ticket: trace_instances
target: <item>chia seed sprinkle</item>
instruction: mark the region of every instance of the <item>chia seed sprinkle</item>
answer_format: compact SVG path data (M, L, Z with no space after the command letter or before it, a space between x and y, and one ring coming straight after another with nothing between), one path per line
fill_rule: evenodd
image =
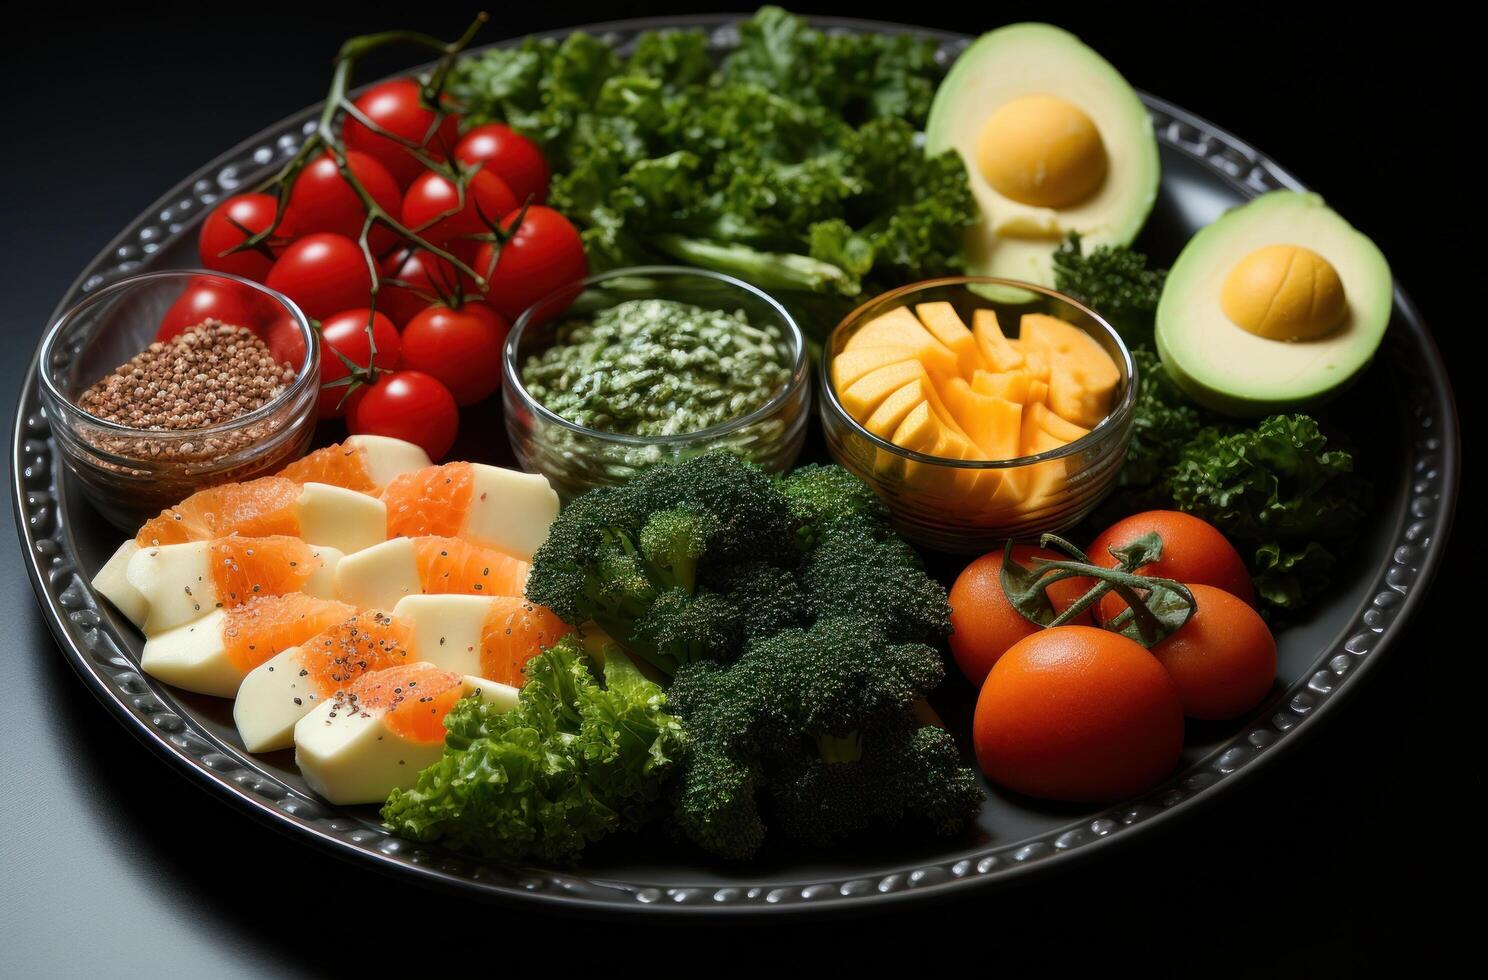
M294 378L294 368L275 360L266 344L249 329L210 319L166 342L156 342L83 392L76 404L95 418L138 429L175 430L202 428L222 424L263 407L285 391Z

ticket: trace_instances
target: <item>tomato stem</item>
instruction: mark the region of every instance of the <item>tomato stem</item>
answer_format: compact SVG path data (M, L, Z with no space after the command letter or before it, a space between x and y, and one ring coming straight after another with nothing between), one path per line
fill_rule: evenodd
M404 226L399 217L389 213L375 199L352 171L338 118L349 115L375 133L398 143L428 167L442 169L425 150L438 135L448 114L442 95L456 57L470 44L489 16L482 10L457 40L448 43L425 33L401 30L380 32L347 39L335 59L330 86L313 132L279 171L261 185L260 190L277 189L276 216L267 228L247 237L227 253L265 249L281 225L295 183L303 169L320 151L330 155L343 179L362 203L366 215L358 240L367 264L371 281L369 307L374 314L383 281L378 260L369 242L373 227L383 225L414 248L422 250L450 264L458 274L469 276L483 294L487 288L487 279L454 254L426 239L421 232L447 215L441 215L415 230ZM366 117L347 98L357 61L371 53L396 44L427 50L440 56L427 80L421 83L420 97L435 115L422 141L416 143L393 134ZM464 205L464 182L459 180L459 204L454 214ZM368 333L373 331L369 314ZM447 157L451 148L442 147Z
M1027 568L1014 559L1011 540L1005 546L1000 582L1010 603L1020 615L1039 626L1050 628L1066 625L1100 602L1108 593L1115 592L1128 606L1104 627L1127 636L1150 648L1183 625L1198 606L1190 589L1175 580L1135 574L1136 570L1161 558L1162 539L1153 533L1111 552L1119 564L1114 568L1093 563L1078 547L1051 533L1040 538L1043 546L1055 545L1076 557L1072 559L1034 559ZM1094 578L1094 585L1056 616L1048 592L1051 585L1072 578Z

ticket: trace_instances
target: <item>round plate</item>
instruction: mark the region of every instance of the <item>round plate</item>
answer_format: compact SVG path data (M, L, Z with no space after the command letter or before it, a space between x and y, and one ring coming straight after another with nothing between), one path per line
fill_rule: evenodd
M1279 683L1267 702L1240 725L1191 726L1184 757L1174 778L1140 799L1104 809L1044 805L991 790L977 827L961 838L900 843L884 840L832 857L770 849L757 863L721 866L656 834L611 838L590 849L579 867L562 870L499 866L393 837L379 826L374 808L333 808L316 799L298 778L288 752L256 757L241 751L227 702L174 691L139 672L140 635L87 584L120 539L82 499L60 460L37 398L35 358L21 395L14 438L15 510L37 596L64 655L109 710L171 764L223 799L296 836L376 867L475 894L602 911L808 910L884 904L920 896L946 896L1023 878L1137 837L1214 798L1313 730L1399 637L1440 562L1457 490L1459 447L1453 403L1439 356L1410 300L1397 288L1393 321L1375 368L1330 412L1349 419L1348 433L1370 433L1358 460L1375 485L1371 511L1336 589L1301 621L1279 632ZM1154 120L1163 165L1162 191L1140 246L1166 264L1193 232L1243 200L1272 189L1303 187L1291 174L1224 131L1158 98L1143 96ZM143 269L194 266L197 223L216 200L260 179L290 156L310 128L314 107L256 135L185 180L125 229L83 272L59 305L58 313L104 283ZM720 15L597 25L585 29L623 46L644 29L701 27L719 51L736 43L735 17ZM966 37L887 24L820 19L828 30L912 33L935 39L947 64L970 42ZM973 691L956 677L936 697L953 731L966 731Z

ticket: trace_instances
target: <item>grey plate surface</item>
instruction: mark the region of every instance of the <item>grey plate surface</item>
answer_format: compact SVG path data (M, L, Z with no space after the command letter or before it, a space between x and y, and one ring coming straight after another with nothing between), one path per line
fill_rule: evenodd
M1350 431L1374 433L1358 454L1376 489L1370 515L1338 586L1306 619L1279 632L1279 681L1270 698L1241 724L1193 728L1175 777L1142 798L1102 810L1050 806L991 790L978 826L963 838L903 844L884 842L832 857L777 851L746 867L721 866L656 836L611 839L592 849L581 865L568 869L499 866L388 836L371 808L339 809L321 803L304 787L287 752L256 758L241 751L226 703L173 690L138 672L139 634L87 585L119 538L83 500L59 459L37 398L35 359L22 391L14 436L14 503L33 585L64 656L112 714L180 771L221 798L300 839L390 872L475 895L615 913L843 909L959 894L1054 869L1157 828L1219 795L1311 732L1401 636L1441 560L1456 498L1460 451L1454 405L1440 357L1412 303L1397 285L1393 322L1374 368L1332 412L1350 417ZM1233 205L1270 189L1303 187L1286 171L1235 137L1163 100L1144 95L1159 139L1163 169L1162 192L1140 245L1166 264L1191 234ZM316 110L312 107L249 139L189 177L140 216L86 267L58 306L59 313L97 286L144 269L192 266L199 220L217 200L257 181L293 153ZM622 45L644 30L673 25L705 29L720 50L734 42L733 16L712 15L606 24L584 28ZM970 40L953 34L859 21L818 19L828 29L917 33L938 40L951 60ZM937 699L954 731L965 732L973 691L954 679Z

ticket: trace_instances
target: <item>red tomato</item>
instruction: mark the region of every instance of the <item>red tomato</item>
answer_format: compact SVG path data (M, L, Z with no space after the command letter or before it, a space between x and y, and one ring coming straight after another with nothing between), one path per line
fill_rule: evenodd
M424 251L404 249L389 257L382 266L382 284L378 298L378 309L387 313L401 327L432 304L454 299L457 294L468 295L474 292L474 286L448 262Z
M199 255L202 266L210 270L228 273L263 282L279 251L270 251L268 242L256 249L224 254L250 236L271 227L277 211L277 197L267 194L243 194L230 197L219 203L204 220L199 238ZM292 226L287 217L276 231L274 239L285 240L290 237L289 230Z
M1108 549L1129 543L1147 533L1157 533L1163 540L1162 557L1158 562L1137 570L1136 574L1169 578L1188 585L1203 584L1226 590L1254 607L1256 600L1253 583L1242 559L1220 532L1203 520L1181 512L1156 510L1136 514L1114 523L1097 537L1088 551L1092 563L1115 568L1118 563ZM1098 611L1103 621L1110 621L1127 606L1113 592L1102 600Z
M517 211L503 219L502 226L512 237L497 249L493 243L483 243L476 255L474 269L488 280L487 302L513 322L529 307L565 286L586 277L588 268L579 232L562 214L544 206L531 206L524 212ZM545 312L550 316L558 312L556 308Z
M304 360L306 352L304 338L294 317L287 312L281 309L279 313L270 319L260 333L272 356L280 363L287 363L298 369Z
M380 377L373 385L359 389L352 397L348 415L348 430L354 434L376 434L419 444L435 462L442 458L452 446L458 430L458 409L448 389L430 375L417 371L401 370Z
M345 236L329 233L314 233L298 239L289 245L268 273L267 285L292 299L308 317L321 320L339 311L366 306L370 297L371 278L364 254L358 244Z
M291 191L286 217L299 234L330 232L358 242L366 216L366 210L359 196L343 176L333 157L328 152L312 160L298 175ZM398 217L401 204L401 194L397 182L377 160L367 154L349 150L346 154L347 166L377 204L393 217ZM380 223L372 229L369 240L374 252L380 254L398 241L396 234Z
M252 288L232 280L208 276L200 276L192 280L179 298L168 308L157 329L156 341L165 341L209 319L215 319L229 324L257 329L268 316L270 300Z
M999 658L1017 642L1041 629L1014 609L1003 590L1000 578L1004 554L999 550L982 556L969 564L958 577L949 594L953 632L949 639L951 651L962 672L973 685L980 685ZM1048 593L1057 615L1089 590L1074 579L1065 579L1050 586ZM1014 559L1027 567L1036 559L1056 560L1063 557L1054 551L1030 546L1014 546ZM1088 610L1076 618L1072 623L1089 625L1091 619Z
M405 77L381 83L370 88L353 102L360 113L383 131L403 140L422 145L425 155L442 162L458 140L459 121L457 116L447 115L436 125L436 113L424 104L420 84L414 79ZM343 135L346 146L376 158L403 188L424 170L423 165L404 144L366 126L358 119L348 114L344 122Z
M1184 734L1183 708L1173 679L1152 654L1125 636L1093 627L1067 626L1042 630L1018 642L1000 658L989 673L978 698L973 723L973 743L979 763L989 778L1015 792L1046 799L1087 803L1111 802L1137 795L1154 786L1172 770L1181 753Z
M462 201L460 187L437 172L427 171L413 181L402 200L401 220L406 227L416 232L432 244L446 249L467 263L473 260L480 243L470 236L489 233L494 224L517 208L517 199L500 178L485 170L477 170L468 175Z
M326 387L330 383L349 377L351 370L338 353L362 369L375 368L380 371L391 371L401 364L401 343L399 333L391 320L379 312L371 316L372 330L368 333L369 311L366 307L341 312L325 319L321 325L321 391L319 405L319 418L341 418L346 412L352 393L346 385ZM375 359L371 351L374 342L376 346Z
M1274 683L1277 666L1277 651L1274 638L1261 616L1241 599L1228 592L1204 584L1189 585L1198 605L1185 625L1150 649L1175 682L1186 716L1203 720L1230 720L1246 713L1263 699Z
M461 138L454 151L454 156L458 161L471 165L478 164L504 181L520 203L545 203L550 175L549 167L536 143L499 123L490 123L473 128Z
M402 335L402 366L429 374L446 386L459 405L468 405L482 400L499 388L502 378L503 348L509 328L507 321L484 303L468 302L456 310L442 304L432 305L408 321Z

